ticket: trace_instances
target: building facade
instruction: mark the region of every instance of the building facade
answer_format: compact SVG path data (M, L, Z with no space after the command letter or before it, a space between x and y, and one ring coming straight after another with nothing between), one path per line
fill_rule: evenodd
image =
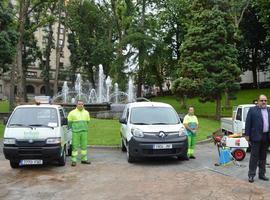
M45 62L44 57L43 60L38 60L30 65L27 70L26 75L26 87L27 97L31 98L37 95L45 95L45 87L42 75L42 69L40 68L41 62ZM66 33L65 27L61 24L60 29L59 46L61 50L60 53L60 58L59 69L60 67L59 76L59 86L63 85L63 81L68 80L67 70L70 66L70 52L68 48L68 43ZM10 92L10 72L4 73L0 73L0 99L8 99ZM48 27L44 27L38 29L34 34L37 40L37 45L43 52L48 42ZM50 80L51 88L53 88L55 78L56 66L56 48L52 48L50 58ZM58 28L59 24L55 23L53 26L53 38L54 46L56 47ZM17 92L15 85L15 96ZM61 88L57 89L60 90Z

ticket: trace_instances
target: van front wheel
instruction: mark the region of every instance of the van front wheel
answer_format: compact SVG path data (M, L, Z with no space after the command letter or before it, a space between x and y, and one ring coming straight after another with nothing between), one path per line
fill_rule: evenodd
M131 163L135 162L135 158L131 155L130 154L130 150L128 144L126 150L127 148L126 152L127 156L127 160L130 164Z
M58 162L59 166L65 166L66 162L66 145L63 149L62 155L59 160Z
M14 161L10 160L10 164L11 168L19 168L19 162Z

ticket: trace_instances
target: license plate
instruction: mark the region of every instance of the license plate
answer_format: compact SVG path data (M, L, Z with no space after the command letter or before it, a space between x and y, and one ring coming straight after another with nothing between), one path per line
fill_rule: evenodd
M21 160L20 163L21 167L23 165L42 165L43 164L43 160Z
M172 149L172 144L155 144L153 148L156 149Z

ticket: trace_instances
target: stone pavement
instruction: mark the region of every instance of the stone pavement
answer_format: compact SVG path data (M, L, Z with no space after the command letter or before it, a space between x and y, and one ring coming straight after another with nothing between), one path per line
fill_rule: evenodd
M89 155L92 162L90 166L78 164L75 168L71 167L69 161L67 166L63 167L52 166L28 167L17 169L10 169L9 162L5 160L2 153L0 151L0 199L19 199L23 200L46 199L54 200L63 199L86 199L99 200L103 199L122 200L152 199L181 200L201 200L224 199L222 200L259 199L270 199L270 183L255 179L255 183L251 184L247 182L247 172L248 156L244 161L240 162L241 166L232 165L226 166L214 166L218 158L216 147L212 144L197 145L197 159L188 161L178 161L174 158L160 158L144 160L138 162L134 164L127 163L125 154L118 149L103 149L89 148ZM270 170L266 173L270 177Z

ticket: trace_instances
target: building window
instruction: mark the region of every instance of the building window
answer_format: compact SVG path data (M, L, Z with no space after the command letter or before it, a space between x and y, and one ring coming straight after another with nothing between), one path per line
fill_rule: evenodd
M59 42L59 46L62 47L64 43L62 38L61 40L60 38Z
M59 63L59 68L64 68L64 63L62 62Z
M27 94L35 94L35 90L34 86L30 85L28 85L27 84L26 89Z
M42 86L40 90L40 94L45 94L45 86Z
M63 34L64 32L64 28L61 27L60 29L60 33Z
M66 57L64 55L64 52L62 48L60 52L60 57L62 58Z
M4 93L3 92L3 90L2 92L3 88L1 84L0 86L0 94Z
M28 78L37 78L37 72L31 71L27 71L26 76Z

